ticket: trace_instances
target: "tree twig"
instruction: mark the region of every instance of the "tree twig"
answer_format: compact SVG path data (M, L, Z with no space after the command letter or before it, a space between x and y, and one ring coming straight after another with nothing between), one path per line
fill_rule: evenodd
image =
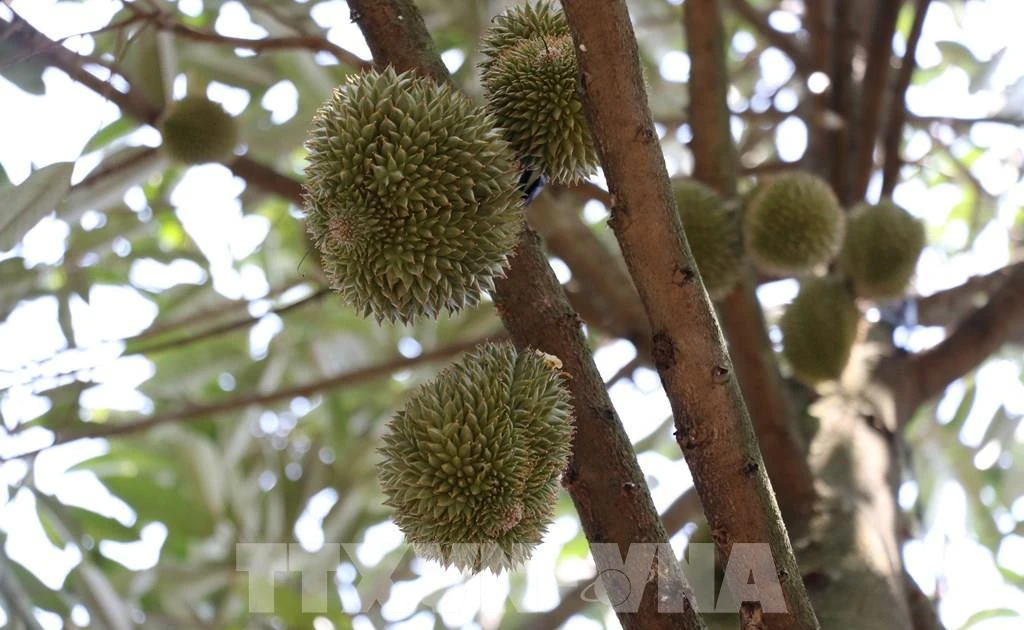
M339 62L358 70L368 69L372 64L363 60L353 53L321 36L307 34L253 39L228 36L191 27L176 20L172 15L159 10L143 11L135 3L125 5L133 10L137 15L153 24L160 30L170 32L182 38L204 43L227 46L250 50L257 54L268 51L299 49L304 49L314 52L327 52L334 56Z
M805 77L814 71L808 60L807 51L802 47L797 39L790 35L779 31L772 26L768 19L768 15L750 4L747 0L728 0L731 8L760 33L771 46L780 50L790 58L800 75Z
M612 202L612 225L654 331L653 358L674 412L677 440L685 456L723 558L728 558L734 541L768 543L780 574L792 576L781 583L788 613L772 614L771 629L818 628L767 478L758 445L722 336L684 236L661 150L648 107L636 40L625 1L561 0L570 25L579 67L582 99L609 185ZM717 0L687 0L687 20L697 20L687 33L705 33L701 40L690 39L691 57L721 31Z
M255 405L265 405L280 401L371 381L425 363L447 359L472 349L481 344L506 338L505 334L499 333L494 335L456 343L424 353L412 358L398 357L364 368L346 372L309 383L266 393L249 393L209 404L190 406L162 413L117 423L103 424L56 433L53 443L42 448L1 459L5 461L30 457L55 446L82 439L105 438L136 433L167 423L196 421L218 414L246 408Z
M903 127L907 116L906 94L916 68L915 54L922 34L925 17L931 0L915 0L915 14L907 39L905 52L903 56L893 91L887 125L883 141L884 160L883 171L882 196L890 196L897 184L902 162L901 148Z
M900 9L903 4L902 0L876 0L872 27L869 36L865 74L861 85L856 122L850 125L857 132L850 134L854 170L850 200L855 201L863 199L875 164L874 158L877 135L882 122L883 101L886 95L892 56L892 42Z

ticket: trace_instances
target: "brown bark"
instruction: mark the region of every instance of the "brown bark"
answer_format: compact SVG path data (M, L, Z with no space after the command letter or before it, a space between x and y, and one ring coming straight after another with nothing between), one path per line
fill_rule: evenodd
M718 546L726 558L734 542L768 542L778 569L788 613L768 616L770 628L817 628L764 468L757 442L717 323L682 231L660 147L648 107L639 65L637 45L625 3L620 0L596 3L583 0L563 0L579 63L583 101L612 196L612 225L654 331L652 344L655 363L671 403L676 423L676 437L689 465ZM690 0L686 8L702 7L713 0Z
M887 367L887 373L900 393L899 406L900 410L911 410L940 393L952 382L972 370L1000 347L1019 330L1021 320L1024 316L1024 266L1018 265L1011 268L1003 284L992 295L987 303L963 320L950 335L936 346L919 354L904 357ZM910 413L901 413L906 419Z
M800 534L809 517L814 497L813 481L803 453L803 446L796 433L791 405L784 388L764 322L763 314L755 293L756 278L749 268L743 275L740 283L720 306L719 313L729 344L729 351L745 401L758 401L751 416L765 463L781 512L792 535ZM684 12L685 35L691 60L690 101L689 113L693 137L690 146L695 162L694 177L719 191L727 198L735 197L737 192L737 158L730 125L730 113L727 102L729 79L726 64L725 37L720 15L714 2L688 5ZM750 7L743 0L733 6Z
M589 543L616 543L624 557L632 543L660 543L668 540L627 436L604 387L577 317L543 254L537 234L528 229L523 232L505 278L495 281L495 306L518 348L536 348L560 358L569 377L576 423L572 456L562 481L573 500ZM438 71L439 58L417 9L409 0L351 0L350 4L378 64L391 63L401 70L415 69L441 82L449 79L447 72ZM688 591L677 563L662 557L654 561L645 584L625 584L625 592L612 585L617 601L630 600L641 592L635 611L618 612L619 620L626 629L700 629L704 625L691 606L680 606ZM685 612L661 613L659 599L666 596ZM609 568L600 554L595 554L599 573Z

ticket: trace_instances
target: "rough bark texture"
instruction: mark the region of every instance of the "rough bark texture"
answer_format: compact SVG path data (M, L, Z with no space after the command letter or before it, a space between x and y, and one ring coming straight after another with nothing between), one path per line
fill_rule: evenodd
M636 42L625 3L620 0L596 3L583 0L563 0L579 63L583 101L610 188L612 200L612 224L653 329L653 358L671 403L676 423L676 438L690 466L694 482L722 555L726 557L735 542L768 542L779 574L788 613L769 615L769 628L817 628L764 468L757 442L717 323L682 231L657 137L654 130L641 77Z
M719 307L719 315L729 343L729 351L745 401L757 401L757 406L750 412L768 474L781 511L791 535L799 534L807 523L814 497L813 482L793 420L793 411L781 378L764 322L763 314L755 293L756 277L749 268L743 275L740 283ZM716 2L699 1L685 5L684 18L686 40L691 62L689 121L694 134L690 146L695 162L694 177L717 190L727 198L735 197L737 192L737 159L730 126L731 116L727 102L729 83L726 61L725 39L721 16ZM747 7L745 1L732 4Z
M654 505L631 444L609 398L584 337L578 315L572 310L542 251L537 233L528 229L523 232L505 278L496 282L495 305L518 348L535 348L559 357L570 380L576 426L572 456L562 481L573 500L589 543L616 543L625 558L631 544L667 542L667 535ZM439 59L416 7L406 0L352 0L351 5L378 64L392 63L402 69L415 69L440 81L448 80L448 75L437 70ZM691 606L682 604L689 595L678 564L673 559L656 558L643 584L631 584L616 580L605 584L612 600L626 604L618 617L624 628L696 630L705 627ZM599 574L614 567L606 565L600 554L595 554ZM663 613L664 602L685 612Z

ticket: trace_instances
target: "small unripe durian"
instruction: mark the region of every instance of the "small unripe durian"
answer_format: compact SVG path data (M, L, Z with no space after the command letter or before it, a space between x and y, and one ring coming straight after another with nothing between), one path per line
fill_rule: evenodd
M480 51L484 57L480 66L485 76L491 67L503 53L525 40L566 36L570 34L567 21L563 12L555 8L549 0L542 0L536 3L529 2L511 7L501 14L493 18L492 23L480 41Z
M675 184L674 193L686 237L708 294L713 301L723 298L734 288L740 276L743 262L742 251L735 213L726 208L723 198L713 189L695 180L685 180Z
M842 244L845 216L836 196L827 182L813 174L796 172L777 176L761 185L746 209L743 220L744 243L753 260L762 271L780 275L802 275L834 259Z
M546 1L533 5L527 4L512 8L496 18L481 42L485 60L480 64L489 111L493 112L508 141L527 168L536 169L553 182L572 183L584 179L595 171L599 161L577 88L578 77L576 56L564 14Z
M802 282L797 296L784 313L780 321L780 328L783 334L783 353L797 378L809 383L838 379L849 360L856 334L860 314L849 286L840 279L833 277L807 278Z
M435 316L445 310L453 312L478 303L481 291L493 289L493 279L504 272L524 220L512 154L496 130L493 118L452 87L409 73L397 74L390 68L354 76L321 106L312 123L306 146L309 152L306 174L307 226L321 253L322 264L333 288L355 309L378 320L408 323L420 315Z
M230 158L238 140L238 127L235 119L218 104L202 96L189 96L172 104L161 125L164 150L174 159L187 164L197 164L222 161Z
M577 64L571 37L567 34L522 40L501 53L482 75L489 110L493 113L507 140L526 167L535 169L555 183L571 183L583 180L594 172L599 162L594 144L577 90Z
M570 396L562 381L557 358L535 351L519 352L509 343L483 345L420 387L391 421L379 452L384 456L377 475L388 505L394 509L394 520L421 556L475 572L487 568L495 572L523 565L541 539L553 515L560 478L568 462L573 432Z
M904 209L889 200L884 200L876 205L861 204L851 212L848 219L844 244L840 257L841 264L847 275L853 280L857 294L872 299L896 298L903 295L912 276L926 240L924 224Z

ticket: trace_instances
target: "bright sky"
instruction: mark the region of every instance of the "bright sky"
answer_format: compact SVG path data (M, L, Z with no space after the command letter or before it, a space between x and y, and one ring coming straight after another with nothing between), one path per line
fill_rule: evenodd
M0 405L8 429L46 413L50 404L20 382L77 367L98 366L93 375L100 384L82 397L85 407L147 411L152 404L134 388L153 373L145 358L120 358L120 339L144 329L156 315L155 305L132 287L95 288L88 302L73 303L74 330L82 350L68 352L56 321L57 299L48 296L21 304L0 327L0 387L5 388ZM28 96L0 77L0 162L14 183L25 179L32 168L78 159L75 182L98 163L100 155L79 156L89 137L118 116L114 107L54 69L45 72L46 96ZM171 196L177 215L208 258L214 288L226 297L250 299L253 313L266 312L267 279L259 267L238 262L261 244L270 226L263 218L244 215L237 196L244 185L220 165L193 167ZM982 59L1007 46L1003 62L992 77L994 91L969 96L965 74L951 71L925 88L914 87L907 97L915 114L979 116L1000 108L997 94L1024 68L1024 42L1018 37L1024 6L1019 0L970 2L963 34L944 3L933 3L917 58L924 67L940 61L939 40L961 40ZM975 611L1000 606L1024 610L1024 596L1002 583L990 553L966 537L964 491L952 483L933 510L932 529L905 549L909 569L927 590L944 579L943 620L954 629ZM998 162L1024 145L1024 132L1008 126L977 126L973 139L989 149L971 169L991 193L1004 195L997 217L969 252L951 257L941 248L928 248L918 268L917 290L926 294L1007 263L1009 226L1024 201L1024 190ZM5 553L32 569L45 584L57 589L82 556L73 546L60 551L47 542L27 491L0 505L0 528L9 534ZM135 516L128 507L112 499L89 472L66 473L67 467L104 451L101 441L56 447L40 456L35 470L38 490L130 522ZM523 607L540 611L556 605L556 577L564 583L590 576L593 567L586 563L554 565L561 545L579 531L574 519L564 518L555 524L528 568L532 582ZM53 0L14 0L12 8L52 38L62 37L104 26L120 4L109 0L57 3ZM978 441L997 406L1007 401L1010 413L1024 414L1024 388L1016 365L993 360L978 374L979 397L962 435L966 444ZM634 384L619 382L610 393L634 442L656 429L670 412L655 373L641 369ZM508 588L506 578L478 578L450 591L439 607L445 623L493 625ZM938 228L959 199L957 190L908 182L897 189L896 200ZM419 561L422 578L397 587L383 612L388 619L402 619L430 589L463 581L459 574ZM28 266L58 263L69 228L64 221L48 217L27 234L19 250ZM653 495L661 510L690 485L680 464L648 452L639 458L646 473L655 480ZM206 271L191 262L167 266L139 261L130 275L136 287L205 282ZM318 4L312 15L321 25L331 26L330 39L364 57L370 56L342 1ZM104 544L103 553L132 568L153 566L166 533L161 525L150 525L139 544ZM313 500L296 528L297 539L313 550L324 542L320 522L338 497L327 489ZM221 34L258 38L267 32L250 21L240 2L227 2L215 26ZM390 523L370 529L359 560L373 564L401 542L400 532ZM806 145L806 128L793 117L779 126L777 136L782 159L798 159ZM295 87L283 80L260 103L281 123L295 115ZM789 79L793 69L781 54L768 53L762 60L763 79L757 93L767 94ZM27 431L15 440L0 430L0 455L9 455L49 444L47 431ZM606 378L633 357L633 346L621 341L597 352L598 365ZM689 74L689 57L678 51L663 56L659 71L666 80L684 82ZM215 83L207 93L234 114L248 105L248 93ZM758 291L767 309L779 307L795 295L794 282L779 282ZM1010 537L998 560L1024 574L1024 538ZM255 357L282 325L271 315L256 326L250 342ZM949 418L963 393L963 386L953 386L937 414ZM0 482L24 477L25 465L13 462L0 465ZM131 137L135 145L157 146L160 135L149 127ZM937 331L922 330L912 336L911 345L922 348L938 341ZM88 210L73 218L85 228L102 226L103 216ZM982 630L1017 629L1019 621L991 620L975 626ZM956 246L966 238L966 226L946 230L944 244ZM775 104L785 110L795 105L796 93L782 89ZM129 208L144 211L140 188L124 195ZM911 156L930 147L928 135L919 134L910 145ZM429 618L417 616L395 628L432 628ZM358 607L358 597L351 585L341 588L346 606ZM584 214L592 222L604 220L605 210L592 203ZM92 49L88 38L75 38L68 45L85 53ZM444 58L451 68L463 63L461 52L449 51ZM739 50L750 49L752 38L738 35L732 44ZM198 0L181 0L179 7L188 14L197 11ZM1024 503L1018 502L1008 523L1024 520ZM795 28L778 13L772 22L782 31ZM670 171L688 168L685 160L669 157ZM595 623L576 619L567 628L595 627ZM59 620L43 616L44 628L58 628ZM342 582L353 580L350 564L341 571ZM173 84L178 97L185 92L181 77ZM990 456L992 466L999 454L998 444ZM732 105L747 106L736 93ZM569 270L560 265L559 274L565 280ZM686 537L672 539L678 549Z

